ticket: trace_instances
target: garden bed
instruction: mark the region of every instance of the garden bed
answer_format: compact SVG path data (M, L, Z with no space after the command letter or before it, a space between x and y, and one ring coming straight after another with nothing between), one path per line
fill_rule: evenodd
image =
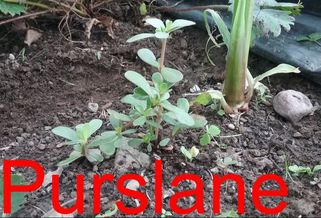
M66 158L73 147L60 144L64 141L52 134L51 129L60 125L72 126L99 117L104 120L104 129L109 129L108 122L100 112L104 109L128 110L126 106L120 103L120 98L131 91L132 86L124 77L125 70L134 70L148 76L149 68L137 58L136 52L139 48L146 47L151 48L158 55L158 44L153 39L140 43L127 44L126 40L132 35L143 32L147 28L130 23L117 20L114 29L116 39L110 39L105 32L94 32L88 45L68 43L56 29L50 29L44 33L43 37L26 50L24 63L18 54L24 46L21 42L24 36L12 33L1 41L0 58L0 132L1 166L4 159L31 159L37 161L45 168L46 172L55 170L58 162ZM205 190L204 204L206 216L212 215L211 172L222 174L235 173L243 177L246 184L246 215L257 216L261 214L253 208L250 190L255 180L263 174L274 173L286 179L290 195L285 199L289 204L281 215L288 216L321 216L321 184L311 185L315 177L321 181L321 175L293 177L293 181L286 177L285 163L312 167L321 163L321 113L317 110L314 115L306 117L299 123L291 124L276 114L271 106L262 104L254 99L251 103L251 110L239 118L221 117L212 112L210 108L193 107L192 111L205 116L211 124L217 124L221 129L223 137L215 144L203 147L198 143L199 131L185 131L178 135L173 145L174 149L170 151L156 150L149 154L153 162L160 157L163 162L164 193L169 195L174 191L193 188L192 184L187 182L178 188L171 188L170 182L174 176L187 172L200 175L203 179ZM184 75L184 82L172 90L176 99L187 93L196 84L202 89L214 88L218 81L222 83L225 65L225 49L216 49L212 56L216 67L208 63L204 49L207 38L206 34L195 28L188 28L174 34L167 51L167 65L181 70ZM92 175L110 173L117 177L121 176L114 164L114 156L95 167L84 159L74 162L64 169L60 179L61 187L60 199L62 203L75 198L75 174L85 174L85 215L92 215ZM299 76L287 75L274 77L265 83L274 95L281 90L292 89L305 93L314 103L321 102L321 88ZM52 208L50 189L43 188L28 195L24 205L15 215L23 217L41 215ZM134 201L119 194L114 184L107 182L102 193L102 209L107 211L116 200L122 199L127 205L136 206ZM237 200L234 183L228 183L222 191L222 211L237 210ZM149 180L146 187L140 190L149 196L153 203L154 183L154 165L146 169L140 168L128 171L146 176ZM250 68L253 73L263 72L276 65L256 56L250 56ZM188 147L197 146L201 153L193 162L187 162L179 150L182 145ZM230 157L238 162L226 168L221 167L216 163L224 157ZM30 183L34 177L32 170L18 170ZM276 206L280 199L265 198L262 202L269 207ZM181 201L180 206L185 207L192 206L195 200L191 197ZM98 103L99 109L96 114L87 109L90 102ZM150 217L155 215L152 204L141 216ZM163 208L170 212L167 197L164 201ZM9 59L9 52L15 56L15 60ZM101 52L100 61L97 57L97 52Z

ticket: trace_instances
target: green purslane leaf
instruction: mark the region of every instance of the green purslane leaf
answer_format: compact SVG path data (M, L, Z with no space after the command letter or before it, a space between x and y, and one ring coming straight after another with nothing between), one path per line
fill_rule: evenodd
M171 29L171 33L173 31L175 31L182 28L190 26L197 24L196 23L192 21L182 19L178 19L176 20L170 25Z
M207 121L205 117L200 115L193 114L191 115L194 120L195 124L190 128L203 128L205 125L206 127Z
M128 144L129 146L136 147L140 146L143 142L144 144L144 140L143 139L135 138L130 140L129 139Z
M107 142L103 144L102 143L99 147L102 152L107 155L110 156L114 154L116 150L116 148L114 144L115 144L115 141L111 141L113 142Z
M127 95L122 98L121 101L123 103L129 104L135 107L138 107L139 106L143 108L143 110L145 110L147 106L147 104L146 100L140 100L136 98L131 94L129 95Z
M136 126L143 126L144 125L146 121L146 117L144 116L142 116L133 121L133 125Z
M189 104L188 100L184 98L179 98L177 101L177 107L181 108L183 110L187 113L188 113L190 105Z
M86 156L86 157L88 160L89 161L93 163L97 162L101 162L105 159L104 158L102 155L100 150L98 149L88 149Z
M153 72L152 79L153 83L156 84L160 85L164 80L163 79L162 75L158 72L154 73Z
M161 29L165 28L165 26L162 20L161 20L157 18L149 18L145 20L146 23L152 26L157 29Z
M154 95L154 93L152 89L147 81L143 76L136 72L132 71L127 71L125 74L126 79L127 79L134 84L143 90L149 95L147 96L153 97Z
M155 34L151 33L141 33L143 34L139 34L132 37L127 40L127 43L130 43L138 41L143 39L155 37Z
M156 38L161 39L168 39L170 35L168 34L170 33L164 32L156 32L155 35Z
M131 121L131 118L129 116L118 112L110 109L107 110L110 115L117 119L122 121L127 122Z
M85 143L88 139L90 136L90 127L89 123L84 123L86 124L80 124L76 126L76 131L78 136L82 141L82 143Z
M139 52L137 53L140 59L146 63L154 67L158 68L159 66L160 65L152 51L148 49L144 48L137 51Z
M62 126L58 126L60 127L55 127L52 131L54 134L64 138L71 141L75 142L79 141L78 135L77 135L76 131L68 127Z
M171 104L169 101L166 100L162 102L163 107L168 110L174 112L176 117L179 122L188 126L193 126L195 123L193 118L187 113L183 110Z
M56 165L61 167L69 165L69 164L83 156L81 153L82 152L77 151L73 151L68 158L58 163L58 164Z
M170 68L165 67L165 69L164 67L161 73L164 79L169 82L172 83L176 83L182 80L183 79L183 75L180 71Z
M161 147L167 146L170 141L170 138L166 138L162 140L161 140L159 144Z
M316 165L313 169L313 173L317 173L317 172L321 171L321 165Z
M94 133L99 129L100 129L103 123L102 120L98 119L94 119L89 122L90 130L90 136Z

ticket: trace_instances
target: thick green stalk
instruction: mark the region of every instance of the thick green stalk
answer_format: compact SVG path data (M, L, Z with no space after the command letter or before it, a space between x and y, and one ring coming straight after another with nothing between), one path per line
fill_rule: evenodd
M251 34L253 22L253 14L254 0L235 0L234 2L233 21L230 44L227 56L226 75L223 92L226 100L229 105L234 108L244 103L245 97L245 87L246 75L251 38Z

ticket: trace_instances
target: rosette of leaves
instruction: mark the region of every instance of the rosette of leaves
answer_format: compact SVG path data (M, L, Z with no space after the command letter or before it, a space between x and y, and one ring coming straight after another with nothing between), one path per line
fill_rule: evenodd
M52 130L53 133L68 140L67 145L73 145L73 150L68 158L58 163L58 166L64 166L68 165L72 162L82 157L86 157L89 161L93 163L102 162L104 158L101 152L102 149L103 153L109 145L109 139L104 132L101 136L96 137L94 140L90 140L91 136L98 130L101 128L103 122L99 119L95 119L87 123L77 125L74 129L68 127L62 126L57 127ZM107 152L107 155L110 155L110 152Z
M118 118L125 122L131 122L133 126L137 128L142 127L147 130L140 138L131 139L128 143L132 146L138 146L143 143L147 144L148 151L152 149L152 144L156 144L162 146L167 146L171 138L175 136L180 130L188 128L201 128L206 125L207 122L205 118L201 116L192 114L189 113L189 102L184 98L179 98L176 104L172 104L169 100L172 86L176 84L172 81L179 82L181 79L176 78L175 74L168 74L168 77L164 77L161 73L157 72L152 75L152 81L148 82L141 74L133 71L127 71L124 76L131 82L137 86L131 94L125 96L120 100L124 103L131 105L131 110L128 115L121 114ZM171 127L171 134L163 137L163 131L165 127Z

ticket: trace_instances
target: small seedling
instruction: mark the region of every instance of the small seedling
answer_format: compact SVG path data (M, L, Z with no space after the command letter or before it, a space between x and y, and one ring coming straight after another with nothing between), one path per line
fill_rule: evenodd
M165 218L173 215L170 211L166 211L165 209L162 209L162 213L161 218Z
M292 172L294 176L298 176L302 174L306 174L311 176L318 172L319 171L321 171L321 165L316 165L313 169L313 171L310 167L306 167L295 165L293 165L288 167L289 171L291 171Z
M118 212L118 208L116 204L114 204L114 209L112 210L108 210L103 214L96 215L96 217L94 218L101 218L112 217Z
M147 14L148 12L146 4L143 2L142 4L141 2L139 9L141 17L142 16L148 15Z
M170 141L180 130L188 128L203 128L207 122L205 118L201 116L195 115L189 113L189 102L184 98L178 99L176 105L172 104L169 100L171 91L173 86L183 79L183 75L180 71L164 66L167 41L170 37L170 33L178 29L195 24L194 22L183 20L175 20L174 22L167 20L165 24L160 20L155 18L147 18L146 22L155 28L155 33L144 33L132 37L126 42L133 42L147 38L153 37L159 39L161 43L161 58L158 60L151 50L145 48L138 50L138 55L141 60L155 68L157 72L152 74L151 81L147 81L141 74L133 71L127 71L124 76L136 86L132 94L127 95L121 99L122 102L131 105L131 109L128 115L112 112L121 122L126 122L131 126L135 128L140 128L146 130L142 133L138 134L139 138L129 139L128 144L132 146L138 146L141 144L146 144L149 151L151 150L153 145L164 147L168 145ZM171 127L171 134L164 136L163 131L165 125Z
M187 149L183 146L182 145L180 149L182 153L185 157L187 159L190 161L194 160L192 159L195 158L199 153L199 149L197 149L194 145L191 149Z
M101 153L100 148L103 152L109 145L109 141L110 139L103 134L95 139L91 141L89 140L92 135L99 129L100 129L102 125L102 121L98 119L94 119L88 123L80 124L75 127L75 130L71 128L63 126L56 127L51 131L55 134L68 140L68 144L73 146L73 150L70 155L67 159L58 163L58 166L64 166L68 165L72 162L82 157L86 157L92 163L96 162L100 162L104 159ZM97 149L98 145L100 149Z
M311 34L306 36L302 36L297 39L298 42L303 42L307 41L315 43L319 46L321 47L321 42L320 44L321 37L321 33L313 33Z
M1 210L2 207L3 209L3 191L4 187L3 180L2 176L0 176L0 217L9 217L14 213L18 211L22 204L23 204L26 193L20 192L13 192L11 195L11 214L4 214ZM11 176L11 181L12 185L20 185L25 184L24 178L21 175L13 174Z
M205 133L201 136L200 140L200 144L203 145L207 145L211 143L212 139L214 139L214 138L219 136L221 132L219 127L215 126L217 125L212 125L208 126L207 124L205 131Z
M235 218L239 217L238 213L236 211L232 210L230 211L224 212L217 216L215 217L226 218Z

